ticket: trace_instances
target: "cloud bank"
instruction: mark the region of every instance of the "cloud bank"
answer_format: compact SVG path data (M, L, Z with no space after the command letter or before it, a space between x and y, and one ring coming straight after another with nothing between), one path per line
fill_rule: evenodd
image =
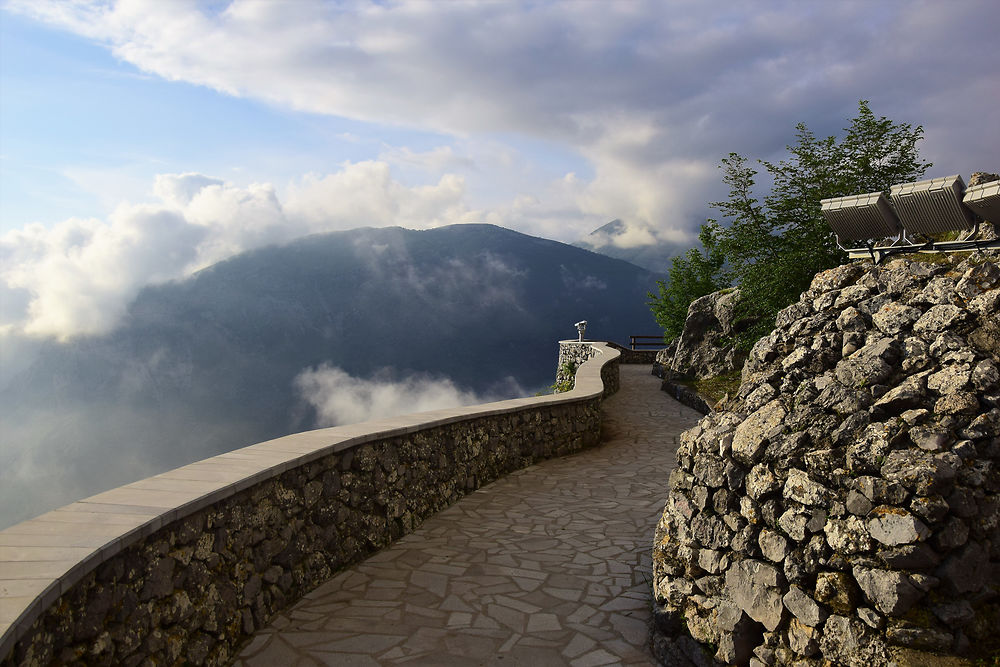
M68 219L51 228L35 224L0 236L0 333L66 339L76 335L105 333L119 320L130 300L147 284L181 278L239 252L316 233L366 226L398 225L416 229L470 221L473 215L465 205L462 178L448 175L432 186L406 187L391 177L386 162L348 163L338 172L324 176L310 175L293 185L284 201L280 201L272 184L252 184L244 188L199 174L164 174L155 179L155 203L121 204L107 219Z
M655 243L691 245L709 202L726 197L717 162L730 151L780 160L799 120L821 136L839 131L855 113L858 99L868 98L875 113L926 127L923 155L935 163L932 175L997 169L995 148L1000 142L1000 53L992 29L1000 19L1000 6L990 0L907 0L824 2L781 0L740 4L645 0L608 3L552 2L356 2L238 0L206 4L190 0L12 0L6 8L104 45L119 59L165 80L187 82L284 109L440 134L440 145L424 150L385 145L373 159L346 163L335 172L305 175L283 188L272 183L236 185L201 174L160 175L152 203L123 203L104 219L71 219L49 228L34 225L9 233L0 240L0 331L61 338L108 330L142 285L184 276L233 253L311 233L361 226L399 225L417 229L464 221L487 222L570 242L616 217L626 228L610 243L625 250ZM553 154L585 167L569 171Z
M684 238L698 222L705 203L724 195L715 166L731 150L772 160L791 142L794 124L803 120L820 135L838 132L854 114L858 99L869 98L876 113L927 127L926 155L948 174L991 167L1000 132L1000 85L995 65L999 52L992 28L1000 19L1000 6L991 0L887 0L883 1L707 3L696 0L623 0L619 2L387 2L300 0L293 3L250 0L203 4L188 0L165 3L154 0L14 0L9 8L98 42L141 71L290 109L441 133L459 143L472 137L493 137L513 147L518 136L558 147L582 157L593 168L571 203L578 214L645 224ZM446 146L423 156L424 167L440 170L457 159L476 163ZM974 132L961 108L975 108ZM408 159L405 148L392 148L398 159Z
M352 376L338 367L324 364L318 367L306 369L295 378L294 385L299 396L316 411L316 427L344 425L406 414L482 403L495 399L481 397L472 392L460 389L450 379L413 375L397 380L387 368L366 379ZM511 378L509 390L504 393L508 396L524 393Z

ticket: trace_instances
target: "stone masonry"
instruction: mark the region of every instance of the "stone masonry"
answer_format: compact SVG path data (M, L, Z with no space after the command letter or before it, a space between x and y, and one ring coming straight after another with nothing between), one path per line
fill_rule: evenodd
M54 581L59 596L39 595L34 604L41 607L32 621L4 628L2 665L86 664L91 665L189 664L227 664L238 645L277 612L347 565L358 561L415 528L421 521L481 486L542 459L574 452L598 444L602 390L597 376L617 377L617 354L606 347L606 363L581 369L583 389L562 399L550 396L458 409L464 417L398 418L394 421L299 434L203 461L167 474L157 483L199 488L187 505L166 509L125 505L122 494L146 491L151 499L164 494L150 489L157 477L97 496L0 532L4 544L51 544L75 533L55 515L85 517L106 512L110 523L94 521L96 540L80 535L81 543L102 544L116 523L140 515L175 517L137 537L138 529L127 529L102 547L75 547L67 552L89 554ZM50 571L15 559L46 547L24 546L3 549L16 560L0 563L8 574L35 572L36 580ZM354 446L313 445L344 434L368 433ZM210 487L219 472L240 481L205 494L199 489ZM264 460L261 473L240 473ZM64 564L55 561L52 574ZM302 450L315 453L297 458Z
M654 539L654 588L659 646L670 646L669 637L692 637L704 645L704 656L688 656L692 664L809 665L931 665L931 653L985 658L1000 649L1000 279L996 256L980 253L944 263L899 259L882 266L856 262L818 274L801 299L778 315L776 330L756 344L745 366L738 394L681 436L677 469L671 474L667 502Z

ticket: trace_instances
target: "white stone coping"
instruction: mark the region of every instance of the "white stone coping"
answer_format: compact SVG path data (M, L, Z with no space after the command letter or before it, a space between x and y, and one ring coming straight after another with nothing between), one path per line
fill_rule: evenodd
M602 366L617 359L621 353L602 342L589 342L599 353L578 368L574 389L569 392L417 413L361 423L302 432L259 443L196 462L86 498L0 531L0 661L7 655L40 615L82 578L117 553L176 520L192 514L248 488L327 455L372 442L408 434L443 425L551 405L587 401L603 395Z

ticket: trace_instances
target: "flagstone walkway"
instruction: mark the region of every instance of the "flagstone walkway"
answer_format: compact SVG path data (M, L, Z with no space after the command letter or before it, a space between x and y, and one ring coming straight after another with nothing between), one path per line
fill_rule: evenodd
M648 646L651 605L651 545L680 433L694 424L701 416L659 390L660 382L645 365L621 365L621 390L605 402L605 439L600 447L523 469L481 489L427 520L415 531L365 561L338 574L279 615L244 647L233 664L248 667L279 665L569 665L576 667L655 664Z

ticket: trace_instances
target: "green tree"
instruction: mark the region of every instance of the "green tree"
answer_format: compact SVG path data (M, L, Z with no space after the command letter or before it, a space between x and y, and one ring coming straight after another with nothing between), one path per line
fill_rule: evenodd
M700 297L728 286L728 281L722 269L725 259L717 247L712 231L704 226L699 237L705 252L695 248L689 249L684 256L673 257L668 273L669 279L665 281L657 281L659 295L649 293L649 305L657 322L664 329L664 339L668 342L681 334L690 303Z
M922 127L875 117L865 100L859 101L858 113L840 141L834 136L818 139L803 123L796 126L797 143L787 147L790 157L777 163L758 161L767 171L774 185L761 203L753 194L757 170L747 165L747 158L733 152L721 161L724 182L731 186L728 200L710 204L722 214L723 221L710 219L703 228L727 263L729 276L740 289L739 309L744 316L756 318L756 324L740 335L736 343L745 350L773 328L778 311L797 300L817 272L839 265L846 260L821 214L820 200L824 198L888 190L891 185L919 179L931 164L920 159L916 145L923 135ZM691 271L682 264L680 271Z

